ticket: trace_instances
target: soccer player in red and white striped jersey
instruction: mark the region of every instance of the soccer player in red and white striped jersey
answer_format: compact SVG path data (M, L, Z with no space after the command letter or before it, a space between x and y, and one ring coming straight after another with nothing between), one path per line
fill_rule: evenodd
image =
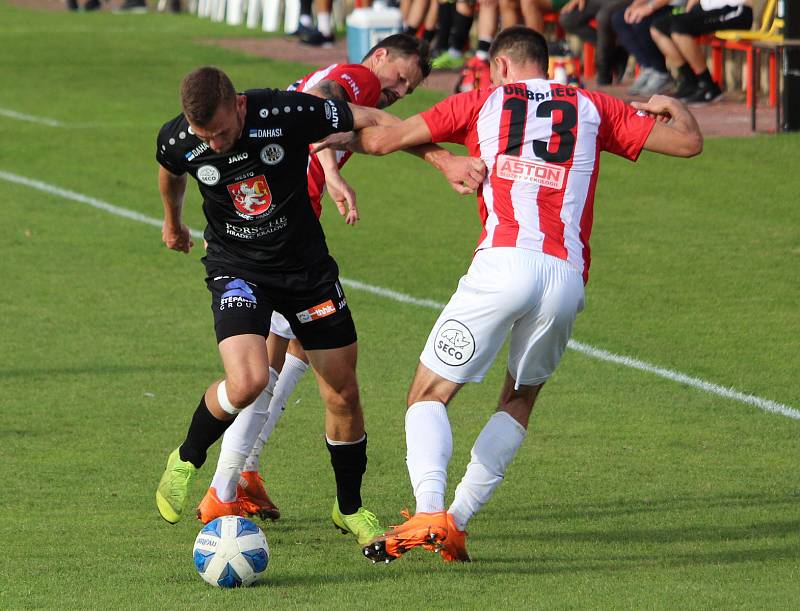
M365 555L375 560L392 560L416 545L439 550L446 561L468 561L465 527L470 519L490 498L523 440L537 394L556 367L566 347L576 315L582 310L590 260L589 240L601 150L636 161L643 149L676 156L698 155L703 143L696 121L682 103L660 95L631 106L609 96L561 85L546 79L548 60L545 39L529 28L515 27L500 32L489 53L495 89L457 94L396 126L367 128L349 145L352 149L379 155L427 142L458 142L486 164L486 176L478 192L478 209L483 228L472 264L431 331L409 392L406 419L407 463L417 505L415 515L365 548ZM446 473L452 450L452 437L446 407L464 383L482 380L510 331L508 368L498 407L476 439L469 464L449 509L445 511Z

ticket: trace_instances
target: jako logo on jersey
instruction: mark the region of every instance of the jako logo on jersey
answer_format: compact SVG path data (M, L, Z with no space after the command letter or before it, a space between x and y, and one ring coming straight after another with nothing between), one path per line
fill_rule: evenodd
M190 161L197 157L206 151L210 146L204 142L185 154L185 158Z
M204 165L199 168L196 175L198 180L204 184L210 186L216 185L220 179L220 173L218 169L211 165Z
M284 150L282 146L272 142L260 150L260 158L262 162L268 165L275 165L281 162L284 157Z
M219 310L233 308L255 308L257 305L257 300L251 287L244 281L237 278L226 284L225 287L226 291L222 294Z
M332 300L327 301L306 310L296 313L296 316L299 321L304 324L334 314L337 310Z
M558 165L542 162L537 162L522 158L502 154L498 156L496 165L498 177L511 180L518 180L537 184L554 189L562 189L566 172L565 168Z
M334 102L330 100L325 100L325 111L326 117L334 128L338 128L339 123L338 110Z
M245 152L240 154L234 155L228 158L228 163L229 165L241 161L248 159L249 155L247 152Z
M359 99L360 93L360 89L353 78L347 73L342 73L342 79L346 81L353 93L355 101Z
M262 174L253 178L238 182L232 185L228 185L227 188L235 206L237 214L242 217L249 220L256 217L263 216L272 211L272 196L266 180Z
M282 128L261 129L251 128L249 131L249 138L269 138L282 137L283 133Z
M444 322L440 327L434 341L434 350L438 358L446 364L453 366L459 366L468 362L474 354L475 350L474 337L467 327L458 321L451 319Z

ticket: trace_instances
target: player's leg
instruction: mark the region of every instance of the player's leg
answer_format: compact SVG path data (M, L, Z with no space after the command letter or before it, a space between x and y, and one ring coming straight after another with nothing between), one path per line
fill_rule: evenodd
M529 418L540 389L553 373L566 348L576 316L583 308L584 293L581 275L566 262L540 253L529 252L520 260L516 274L520 277L536 278L529 311L515 322L511 334L508 370L496 412L489 419L473 445L470 462L463 477L456 490L455 497L448 511L451 522L448 526L448 535L441 552L446 561L467 560L466 545L466 526L470 519L490 498L503 480L506 471L525 438Z
M277 376L275 372L269 369L263 335L249 335L231 337L222 341L219 347L227 377L217 388L217 401L226 412L238 413L223 442L216 470L209 489L198 507L198 518L205 523L222 515L251 515L259 512L258 506L237 498L237 487L250 448L266 418L273 387ZM249 397L249 402L242 406L237 400L241 387L246 384L253 392L260 387L257 395Z
M259 472L261 459L266 444L284 412L289 398L309 367L305 353L297 340L293 339L288 342L288 350L284 356L284 362L275 385L266 420L247 458L237 490L237 498L245 498L261 507L259 514L262 518L276 519L280 518L280 510L270 498L264 486L264 479Z
M243 334L227 337L221 341L219 347L226 374L225 379L210 386L204 394L193 416L184 441L170 456L156 494L158 508L165 520L174 523L180 519L185 508L189 483L197 470L205 463L208 449L223 435L237 414L248 408L263 410L270 400L267 391L267 360L263 335Z
M288 348L284 356L284 361L277 380L270 405L268 418L255 442L247 463L249 467L258 470L260 459L264 447L285 411L289 399L298 384L305 374L309 367L308 358L300 344L295 338L288 342Z
M356 374L357 350L357 334L344 292L338 280L338 268L332 259L320 263L303 275L302 286L310 288L301 295L294 295L281 305L281 311L291 323L293 332L304 348L315 373L321 397L325 405L325 431L326 443L334 473L337 493L331 516L335 526L344 532L353 533L362 544L378 536L382 530L375 516L362 506L361 485L367 462L367 439Z
M363 410L360 401L356 375L357 342L345 346L327 349L307 349L309 361L315 373L321 397L326 407L325 422L325 435L336 484L336 495L331 514L333 524L344 533L353 533L361 545L365 545L384 532L375 516L363 506L361 491L362 482L367 463L367 436L365 431ZM331 333L342 334L343 330L334 329Z
M268 381L268 362L264 341L268 331L271 312L267 297L258 286L234 275L227 270L209 269L206 284L211 294L216 336L226 375L225 379L208 388L194 413L184 443L169 456L166 469L161 478L156 495L157 505L164 520L174 523L180 519L186 506L189 483L196 472L205 462L208 448L221 437L238 413L251 406L260 411L269 399L265 391Z
M278 373L277 381L274 386L267 414L253 443L244 465L236 492L237 499L249 501L259 507L258 515L263 519L279 519L280 513L279 509L269 496L264 485L264 479L259 471L259 464L264 445L282 414L286 401L285 389L288 383L293 388L296 383L294 359L290 357L288 366L286 362L289 343L295 338L287 319L278 312L273 312L266 344L271 369ZM237 427L236 422L226 436ZM301 360L300 365L305 366ZM257 422L252 426L258 426Z
M525 310L529 295L517 288L525 284L507 276L508 255L518 249L487 249L477 253L467 273L459 282L458 289L440 315L429 336L408 394L406 418L406 461L416 502L416 514L405 523L393 529L365 549L365 555L374 560L391 561L414 547L421 546L432 549L446 538L447 526L445 503L448 464L452 453L452 439L447 406L464 383L482 380L495 358L511 325Z

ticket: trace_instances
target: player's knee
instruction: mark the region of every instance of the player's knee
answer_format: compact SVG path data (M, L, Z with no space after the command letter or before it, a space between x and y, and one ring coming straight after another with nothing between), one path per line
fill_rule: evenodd
M327 410L333 414L347 414L358 408L360 399L358 388L356 383L347 384L337 389L329 389L324 398Z
M268 373L257 371L243 371L233 375L229 375L226 379L225 388L228 400L235 408L242 409L255 401L267 385L268 381Z

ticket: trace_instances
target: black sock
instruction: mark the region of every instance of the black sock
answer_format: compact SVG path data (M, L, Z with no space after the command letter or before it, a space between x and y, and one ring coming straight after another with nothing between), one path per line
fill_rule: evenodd
M332 445L326 441L327 447L331 457L331 463L334 471L336 482L338 503L340 512L345 515L353 514L361 507L362 501L360 492L363 475L366 471L367 459L366 449L367 442L366 433L364 439L358 443L345 445Z
M436 28L432 30L424 29L423 32L423 39L429 43L430 44L436 36L437 32Z
M697 83L697 78L694 72L688 63L685 63L678 68L679 75L681 78L681 80L687 83Z
M300 0L300 14L302 15L311 16L312 12L312 0Z
M455 49L459 51L463 51L473 22L473 16L466 16L456 11L454 16L453 27L449 44L450 48Z
M412 36L416 36L417 28L414 27L409 25L405 25L403 28L402 33L406 35Z
M708 69L706 69L701 73L696 75L698 83L701 87L708 88L712 86L713 82L712 78Z
M223 434L233 421L232 419L226 421L218 420L209 410L206 404L204 394L193 416L188 430L186 439L180 447L179 452L181 460L191 462L198 470L204 463L207 456L207 451Z
M438 10L437 27L438 29L436 46L441 50L447 50L447 45L449 40L453 22L453 17L455 13L455 3L445 2L440 2Z
M478 41L477 51L484 52L488 55L489 50L491 46L492 40L480 39Z

